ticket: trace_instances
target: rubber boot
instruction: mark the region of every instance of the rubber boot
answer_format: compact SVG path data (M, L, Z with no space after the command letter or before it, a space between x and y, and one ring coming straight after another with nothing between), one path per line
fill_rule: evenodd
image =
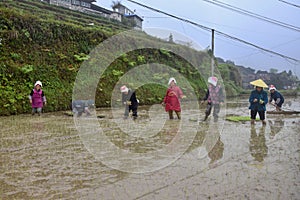
M255 124L255 120L253 119L251 119L251 125L254 125Z
M173 111L169 111L169 119L174 119L173 115Z
M266 125L266 121L264 120L262 120L262 125Z
M175 111L176 114L179 120L181 119L181 112L179 112Z
M138 114L133 114L133 120L136 120L138 116L136 115Z
M206 121L209 115L206 114L203 120L204 121Z

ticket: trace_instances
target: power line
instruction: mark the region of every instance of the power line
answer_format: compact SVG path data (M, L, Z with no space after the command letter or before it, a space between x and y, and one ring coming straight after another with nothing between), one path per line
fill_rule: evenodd
M156 12L159 13L166 15L173 18L177 19L181 21L183 21L187 23L189 23L193 25L197 26L205 30L210 31L211 29L207 27L196 23L186 19L181 18L171 14L165 12L154 8L148 6L132 0L128 0L128 1L143 7Z
M253 50L255 51L249 54L237 57L234 59L238 59L251 56L259 53L259 51L257 50ZM287 42L283 43L277 45L272 47L272 48L276 48L287 44L295 41L299 40L300 38L296 38L296 39L291 40ZM290 61L288 60L286 61L290 63ZM292 62L291 64L293 64Z
M286 1L280 0L279 1L287 4L295 7L300 8L300 5L294 4Z
M249 16L266 22L283 27L294 31L300 32L300 27L295 26L287 23L283 22L270 18L254 13L237 7L231 5L217 0L202 0L204 1L215 5L232 11L239 13L243 15Z
M240 42L258 49L281 57L287 59L300 63L300 60L284 55L276 52L259 46L241 39L222 32L214 29L215 33L226 38ZM169 16L176 19L193 25L207 31L211 32L213 29L197 23L171 14L165 12L151 7L140 3L132 0L128 0L128 1L143 7L156 12Z
M146 16L142 16L141 14L142 18L152 18L156 19L154 18L161 19L165 19L170 17L156 17Z
M237 12L241 14L256 18L257 19L274 24L279 26L293 30L298 32L300 31L300 27L299 27L289 24L276 20L260 15L243 9L233 6L229 4L224 3L216 0L210 1L212 0L202 0L204 1L218 6L223 8L228 9L232 11Z
M246 41L236 37L232 36L229 35L219 31L214 31L219 35L220 35L224 37L226 37L233 40L238 41L240 42L256 48L269 53L282 57L286 59L288 59L292 60L296 62L300 62L300 60L298 60L294 58L284 55L268 49L264 48L252 43Z

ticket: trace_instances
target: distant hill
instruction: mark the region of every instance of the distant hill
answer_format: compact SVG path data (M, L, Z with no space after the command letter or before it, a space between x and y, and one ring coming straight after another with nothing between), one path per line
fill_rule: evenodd
M250 81L261 78L263 80L269 85L275 85L277 89L297 89L297 88L299 84L299 80L297 76L293 75L291 71L287 72L288 71L278 72L272 72L257 70L259 71L254 72L253 69L246 68L242 66L237 66L242 75L243 79L243 88L247 89L252 87L249 83Z
M252 81L257 79L261 79L265 81L268 85L272 85L271 84L275 85L277 89L296 89L299 85L300 82L298 77L292 74L291 70L287 72L287 71L280 72L276 71L278 70L272 69L269 71L264 71L260 70L256 71L255 69L248 67L247 68L243 66L235 65L234 62L230 61L225 61L221 58L217 58L218 63L221 64L228 64L237 68L238 69L241 76L242 87L245 89L251 89L254 87L248 83Z

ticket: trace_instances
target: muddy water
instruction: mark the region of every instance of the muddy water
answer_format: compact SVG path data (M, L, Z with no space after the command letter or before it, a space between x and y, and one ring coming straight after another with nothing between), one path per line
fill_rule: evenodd
M97 122L106 132L107 136L114 145L129 152L134 152L141 157L145 154L161 148L175 140L184 140L184 138L176 138L177 133L194 133L191 127L186 130L180 130L190 121L197 123L198 128L191 144L185 149L180 146L173 145L169 155L174 156L177 149L184 149L185 153L156 170L134 173L112 169L120 167L99 159L98 155L105 155L107 150L103 148L101 152L97 152L101 147L94 145L94 150L99 147L96 152L90 149L85 140L76 128L73 118L64 115L60 112L56 113L47 113L40 117L28 115L22 115L0 118L1 131L0 142L0 199L300 199L299 155L300 151L300 115L267 115L267 125L263 126L258 122L255 126L251 126L249 122L237 123L220 120L215 124L211 118L208 122L200 122L205 108L201 108L199 119L191 110L189 117L183 116L183 125L179 125L179 120L167 121L159 134L153 135L151 128L145 134L134 137L130 137L112 124L125 123L130 127L131 123L142 124L150 121L155 118L147 107L140 107L140 118L137 122L117 120L110 110L104 109L96 111L106 118L98 118ZM227 104L226 112L221 115L229 114L248 115L247 100L230 100ZM300 110L300 99L292 98L287 100L284 109L289 110ZM120 161L121 156L112 156L111 160ZM94 119L83 116L84 120L90 121ZM156 115L165 119L167 115ZM141 160L141 166L147 161ZM156 159L161 159L158 154ZM125 163L120 162L121 167ZM147 137L147 133L152 136Z

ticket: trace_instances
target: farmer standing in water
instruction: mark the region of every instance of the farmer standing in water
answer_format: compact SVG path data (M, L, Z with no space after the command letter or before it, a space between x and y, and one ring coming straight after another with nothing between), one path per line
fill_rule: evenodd
M208 78L208 82L209 84L207 92L205 96L201 102L203 105L204 101L208 101L207 106L205 113L205 117L203 121L206 121L209 115L210 115L213 107L214 111L213 112L214 122L217 122L218 120L218 115L220 111L220 103L221 105L224 101L224 97L222 88L218 84L218 78L213 76Z
M263 90L264 86L266 88L268 87L264 81L260 79L256 80L249 83L255 86L255 90L252 91L250 97L249 96L250 107L249 105L251 120L251 124L255 124L255 121L257 113L258 113L263 125L266 125L265 117L266 105L268 102L268 96L267 92Z
M181 111L180 98L181 100L184 96L182 90L175 84L177 83L174 77L170 78L168 83L169 87L167 90L166 94L162 103L163 106L165 106L165 111L169 113L169 119L174 119L173 112L174 110L176 114L178 119L181 119Z
M277 91L276 87L274 85L270 85L269 89L270 93L270 98L269 103L270 103L275 106L277 111L281 111L282 104L284 103L284 98L281 93ZM274 99L274 105L272 102Z

